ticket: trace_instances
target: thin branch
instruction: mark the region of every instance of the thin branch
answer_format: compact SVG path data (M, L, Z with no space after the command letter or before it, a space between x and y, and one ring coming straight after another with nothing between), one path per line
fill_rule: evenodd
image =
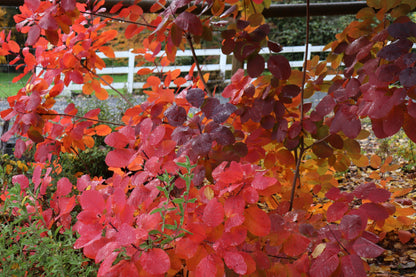
M192 55L198 71L198 73L202 82L204 86L206 91L207 91L208 95L212 96L212 93L208 87L203 77L203 73L200 67L193 44L191 35L188 32L186 35L186 38L188 41L191 49Z
M308 52L309 40L310 15L309 11L310 5L310 0L307 0L306 11L306 38L305 53L303 71L301 93L300 121L300 125L303 126L304 116L304 98L305 90L306 76ZM296 164L295 175L292 184L291 196L289 210L290 212L293 208L293 206L297 180L299 180L299 186L301 185L300 178L300 165L304 154L306 149L305 148L303 135L301 138L299 155Z
M56 113L52 114L48 113L39 113L39 115L54 116L59 116L70 117L79 119L83 119L89 121L93 121L98 123L109 124L119 126L127 126L124 124L111 122L109 121L102 120L90 118L85 117L81 116L67 114L61 113Z
M108 15L100 13L96 13L90 12L84 11L86 12L81 12L84 14L93 15L109 19L125 23L134 24L138 25L139 26L147 27L149 28L156 29L157 26L152 25L144 23L137 22L124 19L115 17Z
M94 72L89 68L85 65L84 64L79 58L74 55L74 57L78 59L79 60L82 67L86 69L89 73L100 79L102 81L108 86L116 92L129 106L129 107L133 107L134 106L127 97L124 96L124 94L115 88L108 82L103 78L96 73Z

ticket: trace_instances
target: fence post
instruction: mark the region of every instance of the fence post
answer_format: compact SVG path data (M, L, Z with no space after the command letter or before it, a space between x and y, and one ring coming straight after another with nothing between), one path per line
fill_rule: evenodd
M227 56L222 53L221 49L219 49L220 53L219 66L220 64L220 71L223 77L223 80L227 79L226 78L225 74L226 74L227 57Z
M310 60L311 59L312 45L310 44L308 44L308 52L303 54L306 55L307 60ZM305 43L305 48L303 49L306 49L306 45ZM305 59L305 56L304 57Z
M133 93L134 68L135 64L135 55L136 54L132 53L133 49L129 49L128 66L128 79L127 77L128 88L127 86L128 93Z

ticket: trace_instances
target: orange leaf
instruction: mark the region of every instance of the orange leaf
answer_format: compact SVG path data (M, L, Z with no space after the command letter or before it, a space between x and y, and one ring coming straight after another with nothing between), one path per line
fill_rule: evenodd
M250 233L251 233L256 236L265 236L269 234L271 227L271 222L269 216L262 210L256 206L251 206L244 211L245 221L244 220L244 225Z
M94 90L91 84L92 83L87 83L83 86L82 90L85 95L90 95L92 94Z
M147 75L153 73L153 70L152 70L148 68L144 68L140 69L137 73L139 75Z
M381 166L381 162L382 162L380 157L377 155L372 155L370 159L370 165L372 168L377 169Z
M115 54L113 48L108 46L103 46L99 48L99 52L100 51L106 56L109 58L115 58Z
M104 85L112 84L113 80L113 77L112 77L108 75L104 75L100 77L104 80L103 84L104 82Z
M105 88L100 88L100 89L95 91L95 96L96 94L97 99L102 100L106 100L108 98L108 94L107 90L103 89Z
M112 131L112 130L109 126L104 124L102 124L95 126L95 130L97 135L100 136L105 136L111 133Z

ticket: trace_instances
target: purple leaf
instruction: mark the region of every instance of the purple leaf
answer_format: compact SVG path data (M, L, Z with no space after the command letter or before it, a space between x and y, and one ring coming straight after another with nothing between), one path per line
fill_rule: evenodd
M192 88L194 89L189 89L186 94L186 99L189 103L195 107L199 108L203 103L205 98L205 93L202 89L196 88Z
M223 103L225 104L220 104L215 107L213 111L212 119L217 123L221 123L227 120L230 115L238 109L233 105L230 103Z
M211 97L207 97L201 107L201 110L206 114L204 115L208 118L212 118L212 117L214 114L214 110L220 103L220 102L217 98Z
M186 120L187 119L187 115L186 110L182 107L178 106L174 104L167 109L164 114L167 117L169 124L175 127L181 126Z

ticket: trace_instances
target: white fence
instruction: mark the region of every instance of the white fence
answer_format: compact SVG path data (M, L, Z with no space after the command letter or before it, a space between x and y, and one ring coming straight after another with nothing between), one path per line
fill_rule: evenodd
M135 89L143 88L144 82L134 82L134 75L141 69L147 67L135 67L135 59L137 55L130 51L115 52L116 59L127 58L128 60L127 66L113 67L108 67L97 71L98 74L127 75L127 82L113 82L112 87L116 89L126 89L130 94ZM205 62L200 65L203 72L212 72L216 71L221 73L222 78L225 78L226 74L231 71L232 67L231 60L227 59L227 55L222 54L221 49L195 49L196 56L201 57L209 58L207 62ZM303 59L305 55L305 46L290 46L285 48L278 54L293 53L302 53ZM163 67L163 71L166 72L170 70L179 69L183 72L188 73L192 65L189 65L174 65ZM315 46L309 45L307 55L308 61L312 55L322 53L325 46ZM179 49L175 57L188 57L192 58L192 54L191 50L180 51ZM289 61L291 67L303 67L303 60L297 60L295 61ZM79 85L71 83L67 90L81 90L83 85ZM260 54L270 54L268 48L263 48L260 52ZM109 59L102 52L97 54L103 59ZM158 53L158 57L162 56L165 53ZM210 60L214 60L217 62L209 63ZM105 89L111 89L107 85ZM229 80L224 79L225 82Z

